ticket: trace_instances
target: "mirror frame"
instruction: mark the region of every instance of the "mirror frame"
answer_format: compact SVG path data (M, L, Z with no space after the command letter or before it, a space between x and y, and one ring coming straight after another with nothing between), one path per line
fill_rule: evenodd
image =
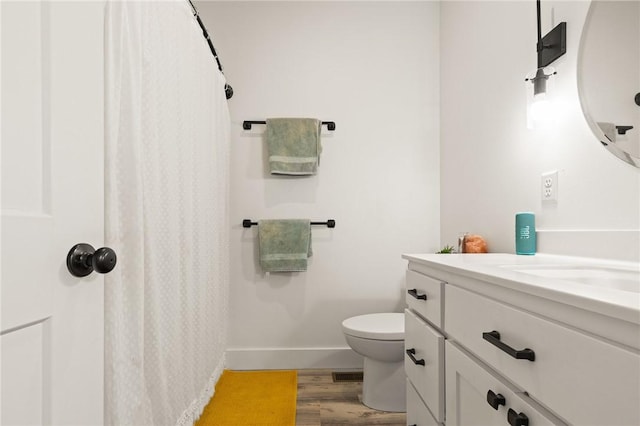
M625 162L637 168L640 168L640 158L630 154L609 141L604 132L600 127L592 116L588 108L586 98L584 94L584 84L582 73L584 57L583 52L585 48L586 33L589 28L589 24L592 18L594 11L594 5L604 0L591 0L581 33L578 52L576 72L577 74L577 86L580 103L583 114L590 128L594 135L602 145L605 148L615 156Z

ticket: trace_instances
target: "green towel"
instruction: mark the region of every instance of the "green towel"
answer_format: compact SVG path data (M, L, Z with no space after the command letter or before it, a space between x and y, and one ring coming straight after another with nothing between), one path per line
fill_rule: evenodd
M311 230L310 219L289 219L287 220L259 220L258 225L260 266L266 272L307 271L307 259L312 255L311 242Z
M272 118L266 120L266 136L269 158L270 174L299 175L313 175L317 173L321 148L320 139L321 121L317 119L305 118Z

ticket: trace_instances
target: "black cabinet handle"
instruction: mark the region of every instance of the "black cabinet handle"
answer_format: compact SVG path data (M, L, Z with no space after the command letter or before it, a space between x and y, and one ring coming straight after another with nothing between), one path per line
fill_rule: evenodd
M412 349L407 349L406 352L407 354L414 363L414 364L423 366L426 364L425 363L424 359L416 359L414 355L415 355L416 352L414 348L410 348Z
M496 410L498 410L499 406L502 405L504 406L506 403L505 397L504 396L500 394L496 394L491 390L487 391L487 395L486 399L490 406Z
M512 426L528 426L529 424L529 420L527 416L523 413L517 413L513 409L509 408L507 416L508 420L508 423Z
M526 359L530 361L535 361L535 353L532 349L526 348L521 350L517 350L511 347L504 343L500 339L500 333L496 330L489 332L483 332L482 335L483 339L487 341L500 349L511 356L517 359Z
M407 293L413 297L420 300L427 300L427 298L426 294L420 294L420 296L417 292L417 289L411 289L407 290Z

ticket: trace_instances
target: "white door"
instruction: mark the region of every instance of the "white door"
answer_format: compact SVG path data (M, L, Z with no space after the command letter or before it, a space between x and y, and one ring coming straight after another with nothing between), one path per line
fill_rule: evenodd
M1 379L0 422L4 425L35 424L66 424L89 425L103 423L103 277L96 273L83 278L73 277L66 269L66 254L75 243L88 243L97 248L103 246L103 99L103 62L104 3L99 1L75 2L2 1L0 5L1 35L1 210Z

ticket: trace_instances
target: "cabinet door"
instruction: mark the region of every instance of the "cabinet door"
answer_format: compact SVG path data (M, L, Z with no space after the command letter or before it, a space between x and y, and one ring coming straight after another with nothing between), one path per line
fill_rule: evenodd
M529 426L546 425L565 425L561 421L536 404L525 395L518 392L495 374L481 365L462 349L453 343L447 341L445 345L446 367L446 426L480 426L517 424L509 421L509 416L518 416L522 419L526 418ZM493 402L496 408L491 405L489 401Z
M520 391L526 391L531 397L573 424L594 426L611 425L621 426L640 425L640 358L638 354L587 334L453 285L446 285L445 329L450 340L454 341L512 382L518 385ZM497 340L516 350L530 349L535 353L534 360L517 359L505 349L488 340L486 334L493 331L498 331Z
M407 425L412 426L440 426L433 417L413 386L408 378L406 384L407 411L406 414Z

